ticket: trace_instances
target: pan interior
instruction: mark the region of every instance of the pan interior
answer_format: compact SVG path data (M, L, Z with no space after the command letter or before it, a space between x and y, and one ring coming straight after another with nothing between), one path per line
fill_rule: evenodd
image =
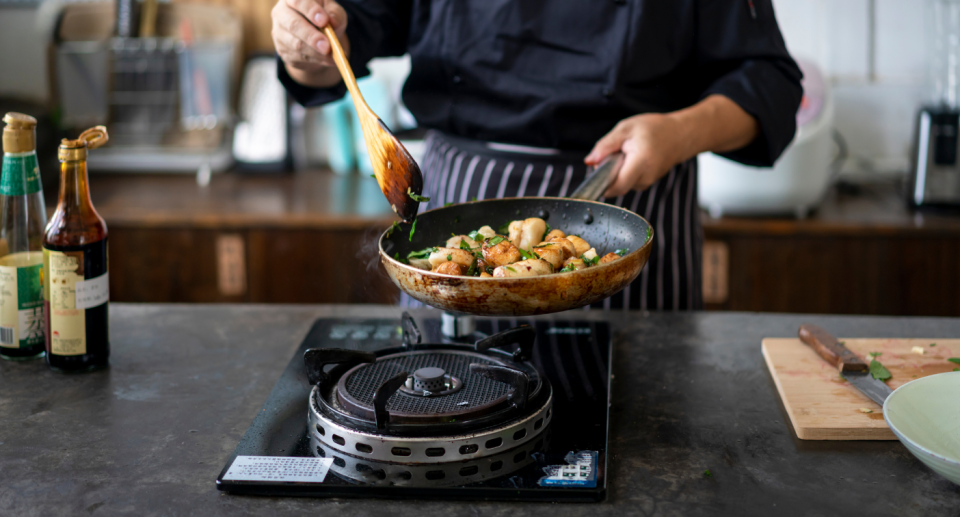
M625 209L602 203L561 198L510 198L467 203L439 208L422 213L417 219L414 235L410 238L410 224L402 224L400 229L381 239L381 247L391 258L398 254L403 259L411 252L442 245L453 235L467 234L487 224L495 229L514 220L539 217L545 220L552 228L561 230L568 234L578 235L594 246L600 256L618 249L636 250L643 246L647 239L649 224L639 216Z

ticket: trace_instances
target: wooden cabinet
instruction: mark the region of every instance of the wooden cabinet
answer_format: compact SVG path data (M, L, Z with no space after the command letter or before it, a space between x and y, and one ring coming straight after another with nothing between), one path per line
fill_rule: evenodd
M705 263L705 295L720 282L729 286L726 298L709 300L706 308L742 311L849 314L960 316L960 217L948 214L916 214L907 212L893 185L863 185L855 195L832 192L813 218L804 221L768 219L704 218L705 262L716 260L709 248L720 246L728 256L726 268L716 272Z

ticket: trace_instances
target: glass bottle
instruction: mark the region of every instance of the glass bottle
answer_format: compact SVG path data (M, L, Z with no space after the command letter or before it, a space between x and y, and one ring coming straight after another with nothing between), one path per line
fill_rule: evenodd
M44 352L44 311L42 276L42 243L46 213L36 153L35 137L36 119L28 115L10 112L4 116L3 143L4 156L0 181L0 267L0 355L3 359L20 360L43 357Z
M61 164L61 175L58 205L47 226L43 240L44 296L46 311L46 356L48 365L56 371L85 371L107 366L109 354L108 311L109 291L106 224L93 207L89 193L86 165L87 151L103 145L108 139L106 128L98 126L83 132L77 140L63 139L58 153Z

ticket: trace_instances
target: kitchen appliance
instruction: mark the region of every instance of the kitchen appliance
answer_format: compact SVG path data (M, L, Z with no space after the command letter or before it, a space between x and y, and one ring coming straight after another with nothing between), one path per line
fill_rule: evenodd
M957 43L960 39L960 3L956 0L932 0L927 4L930 10L931 30L930 78L932 96L929 103L921 108L916 118L909 188L907 198L908 204L914 208L960 208L960 162L957 155L960 129L960 47Z
M812 349L797 338L765 338L762 343L762 353L792 426L799 438L806 440L892 440L896 438L884 421L880 405L870 399L839 375L837 369L828 364ZM947 359L960 356L960 339L880 339L840 338L847 348L861 358L869 358L871 353L879 353L878 359L892 374L886 382L891 390L915 379L951 371L958 366Z
M960 372L952 372L916 380L897 389L887 400L883 408L883 415L891 429L912 454L933 470L960 486L960 435L957 431L960 427Z
M472 334L454 341L444 336L437 312L415 320L406 313L401 319L317 319L217 480L218 490L241 494L343 497L440 498L533 501L599 501L605 496L610 394L611 336L608 323L559 318L478 320Z
M712 217L718 218L724 215L769 215L792 214L801 220L820 203L832 178L836 159L833 124L834 106L830 89L818 67L810 61L797 60L803 74L803 97L797 115L797 131L795 137L771 169L745 165L711 153L701 154L698 158L698 197L700 206L708 211Z

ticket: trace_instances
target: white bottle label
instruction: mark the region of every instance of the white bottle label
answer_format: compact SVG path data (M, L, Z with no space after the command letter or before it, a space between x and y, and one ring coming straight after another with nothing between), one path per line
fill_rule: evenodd
M95 278L79 281L75 283L76 299L76 309L86 309L95 307L103 304L109 301L109 273L105 273Z

